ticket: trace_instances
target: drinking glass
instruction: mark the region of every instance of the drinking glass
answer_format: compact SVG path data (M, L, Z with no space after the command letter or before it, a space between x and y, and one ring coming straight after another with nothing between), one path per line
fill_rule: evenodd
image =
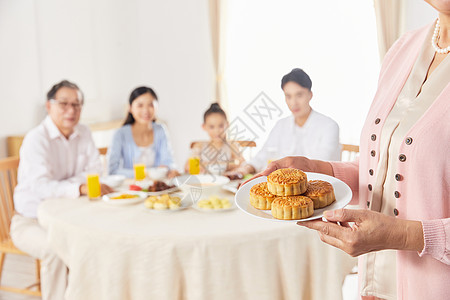
M88 195L89 199L96 199L100 198L101 194L101 190L99 178L99 174L88 174L87 177L87 185Z

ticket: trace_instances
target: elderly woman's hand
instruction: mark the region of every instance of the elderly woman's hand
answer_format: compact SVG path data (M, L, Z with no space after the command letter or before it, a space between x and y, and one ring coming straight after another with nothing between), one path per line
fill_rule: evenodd
M320 173L328 175L333 176L333 171L330 163L324 161L314 160L309 159L305 157L299 156L290 156L271 162L265 170L256 174L251 178L243 183L242 185L255 178L268 175L274 171L278 169L285 168L293 168L308 172L313 172Z
M317 230L321 240L326 243L341 249L352 256L358 256L366 253L385 249L408 250L422 251L424 245L422 225L420 221L413 221L400 219L384 215L380 213L368 210L339 209L334 211L325 211L324 216L330 222L318 221L311 221L299 222L296 224ZM355 222L349 226L348 222ZM334 222L338 222L342 225L340 225Z

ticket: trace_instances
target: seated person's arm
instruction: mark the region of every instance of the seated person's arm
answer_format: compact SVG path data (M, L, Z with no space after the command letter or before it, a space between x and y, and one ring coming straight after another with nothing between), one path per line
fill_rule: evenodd
M49 149L50 146L46 140L32 139L25 139L22 146L21 157L21 166L20 171L27 173L26 182L21 183L29 186L32 192L36 194L39 198L43 199L51 197L78 197L80 194L80 187L83 183L80 179L79 175L63 180L56 180L53 175L55 171L52 168L51 160L54 159L51 155Z

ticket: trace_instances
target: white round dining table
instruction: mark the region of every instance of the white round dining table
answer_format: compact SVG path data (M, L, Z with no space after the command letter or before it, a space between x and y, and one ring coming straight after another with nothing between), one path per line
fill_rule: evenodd
M38 211L38 220L48 233L49 243L69 268L69 281L66 293L66 299L105 299L109 300L138 299L190 299L194 300L229 299L239 300L252 299L264 300L293 299L342 299L342 285L345 277L357 262L345 253L321 242L316 233L293 223L275 222L252 217L237 209L220 212L203 212L192 208L176 211L152 211L144 207L143 203L125 206L112 206L100 200L94 201L81 197L76 199L48 199L41 204ZM225 195L233 200L232 193Z

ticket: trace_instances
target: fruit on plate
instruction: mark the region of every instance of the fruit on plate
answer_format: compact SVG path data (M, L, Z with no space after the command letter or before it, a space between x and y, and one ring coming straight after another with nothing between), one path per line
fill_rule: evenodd
M133 191L141 191L142 189L140 186L132 184L130 184L129 189Z
M151 196L146 199L144 203L145 206L150 209L161 210L172 209L176 209L180 208L181 204L181 198L176 196L172 196L168 194L162 194L164 195L156 196Z
M212 196L207 199L203 199L198 202L197 205L200 208L207 210L212 210L210 209L217 210L231 208L231 204L229 200L225 198L220 198L217 196Z

